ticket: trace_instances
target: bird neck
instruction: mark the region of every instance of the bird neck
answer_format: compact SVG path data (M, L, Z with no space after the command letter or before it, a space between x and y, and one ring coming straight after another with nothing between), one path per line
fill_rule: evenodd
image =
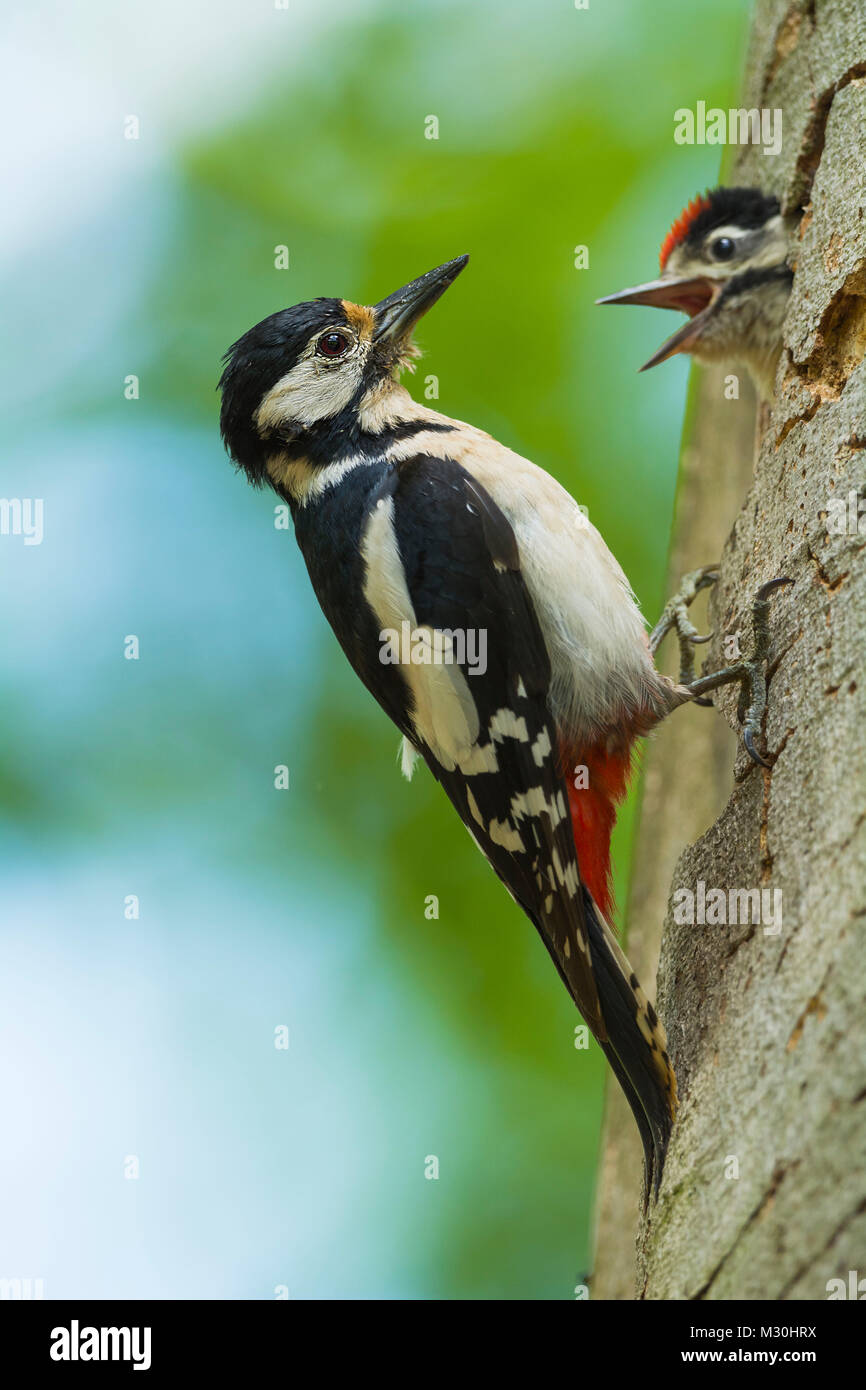
M414 400L405 388L390 377L367 389L348 406L333 416L320 420L289 437L274 436L266 465L267 473L273 487L293 505L304 505L333 481L360 466L371 465L387 457L392 447L416 434L451 431L455 422Z

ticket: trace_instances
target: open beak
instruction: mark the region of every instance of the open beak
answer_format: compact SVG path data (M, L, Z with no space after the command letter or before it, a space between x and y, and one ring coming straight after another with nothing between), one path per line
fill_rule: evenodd
M597 304L637 304L678 310L689 314L689 321L674 333L639 370L647 370L679 352L689 351L699 336L710 314L721 289L720 284L705 276L676 278L662 278L597 300Z
M453 282L468 262L469 256L463 255L426 273L385 298L374 306L375 326L373 336L375 341L398 342L407 336L418 321Z

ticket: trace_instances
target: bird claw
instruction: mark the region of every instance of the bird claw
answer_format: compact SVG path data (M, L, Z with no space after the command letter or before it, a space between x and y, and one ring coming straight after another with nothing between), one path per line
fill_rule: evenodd
M702 697L707 692L735 682L741 684L737 718L743 726L743 743L752 761L763 768L773 766L756 748L756 741L760 736L767 703L767 687L765 667L770 647L769 615L770 597L777 588L792 584L794 580L781 576L766 583L757 591L752 608L753 651L751 656L720 670L686 683L693 698Z
M751 728L745 727L743 734L743 739L744 745L751 758L755 764L765 767L770 767L771 765L758 751L755 747L754 742L754 735Z
M710 565L686 574L682 579L679 590L669 599L649 638L650 651L654 657L668 631L676 630L680 656L680 668L679 681L681 685L689 686L695 681L694 656L693 647L709 642L714 633L699 634L688 616L688 609L701 590L714 584L719 576L718 565ZM698 697L694 703L709 705L711 701Z

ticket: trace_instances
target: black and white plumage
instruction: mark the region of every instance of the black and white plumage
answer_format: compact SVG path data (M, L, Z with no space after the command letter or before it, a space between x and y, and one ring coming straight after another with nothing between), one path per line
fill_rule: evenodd
M607 859L613 803L623 791L632 741L680 700L670 683L656 672L633 596L617 563L569 495L548 475L476 429L416 404L395 378L411 354L412 325L462 270L465 257L421 277L370 309L344 300L317 300L274 315L241 338L226 355L221 426L228 450L256 486L268 482L291 506L297 536L319 603L355 671L403 735L407 767L420 756L446 792L488 861L536 927L562 979L606 1054L631 1104L643 1139L648 1179L658 1185L677 1095L662 1030L604 916L608 906ZM383 634L405 628L439 644L452 660L383 661ZM598 780L582 802L566 780L572 761L586 756ZM455 634L485 633L484 671L455 646Z

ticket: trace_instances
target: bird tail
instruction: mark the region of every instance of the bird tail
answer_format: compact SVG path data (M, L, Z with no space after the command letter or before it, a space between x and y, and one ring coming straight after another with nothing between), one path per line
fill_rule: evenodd
M601 1046L629 1103L641 1136L645 1162L646 1194L658 1192L668 1143L677 1106L676 1078L668 1055L665 1031L652 1005L647 999L613 932L588 891L584 888L587 926L592 959L607 1035Z

